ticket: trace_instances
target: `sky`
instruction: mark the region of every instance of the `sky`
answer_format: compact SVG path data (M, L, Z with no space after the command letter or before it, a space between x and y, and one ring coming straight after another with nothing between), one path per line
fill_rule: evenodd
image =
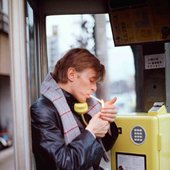
M110 26L108 27L107 28L107 36L109 36L108 47L108 65L107 72L109 75L109 79L112 81L123 79L128 79L129 76L134 76L134 67L133 54L130 47L128 46L115 47L114 44ZM74 34L78 34L79 33L79 29L77 28L77 24L79 21L80 17L78 15L70 16L66 15L63 15L59 16L48 16L46 20L47 24L46 30L47 32L47 37L52 36L52 29L53 25L57 25L58 28L59 46L60 51L61 55L70 48L70 43L74 42L75 40Z

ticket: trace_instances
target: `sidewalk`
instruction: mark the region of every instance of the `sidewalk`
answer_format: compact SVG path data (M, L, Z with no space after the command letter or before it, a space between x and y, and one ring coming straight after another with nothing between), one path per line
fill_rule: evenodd
M10 147L10 148L2 150L1 152L0 150L0 170L15 170L14 161L14 151L13 147Z

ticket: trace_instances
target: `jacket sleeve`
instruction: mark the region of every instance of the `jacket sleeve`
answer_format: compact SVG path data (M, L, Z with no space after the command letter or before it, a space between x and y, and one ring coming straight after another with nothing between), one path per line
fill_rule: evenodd
M113 147L113 146L117 139L118 135L118 129L116 124L114 123L116 122L114 122L110 124L110 135L108 132L103 139L102 137L102 141L104 146L107 152L108 151Z
M72 170L79 169L86 169L100 162L101 158L103 154L103 150L101 146L97 140L93 136L89 131L85 130L70 143L71 144L66 145L64 140L62 127L61 122L59 115L54 112L57 111L48 106L42 104L31 106L31 119L32 131L33 151L36 158L37 154L41 159L48 160L54 165L56 169Z

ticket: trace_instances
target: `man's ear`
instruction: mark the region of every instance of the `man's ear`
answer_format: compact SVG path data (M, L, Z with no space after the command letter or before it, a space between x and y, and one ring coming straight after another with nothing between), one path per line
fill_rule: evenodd
M76 74L76 72L75 68L71 67L69 69L68 67L67 76L68 80L72 82L73 82Z

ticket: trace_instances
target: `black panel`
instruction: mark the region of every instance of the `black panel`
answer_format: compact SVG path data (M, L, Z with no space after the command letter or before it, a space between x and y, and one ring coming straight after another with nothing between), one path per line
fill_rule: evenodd
M130 6L142 4L148 1L146 0L110 0L110 4L109 2L110 6L110 8L114 8L112 9L116 8L120 8Z

